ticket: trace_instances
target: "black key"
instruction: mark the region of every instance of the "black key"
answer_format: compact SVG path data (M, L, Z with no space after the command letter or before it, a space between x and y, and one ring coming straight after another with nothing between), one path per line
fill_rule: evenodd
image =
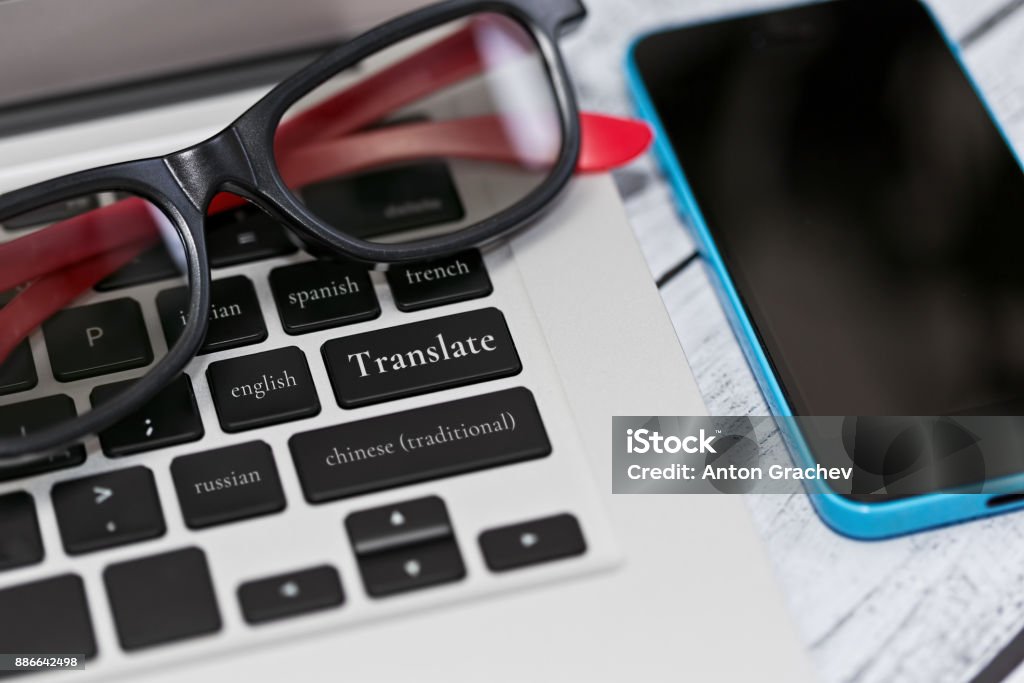
M206 372L222 429L227 432L236 432L317 415L321 409L304 354L296 347L285 348L212 363Z
M76 555L162 536L165 532L165 525L152 473L146 467L134 467L109 473L60 483L53 487L52 499L65 550L68 554Z
M209 353L259 343L267 339L267 331L264 320L252 282L243 275L214 281L211 290L211 303L207 333L199 353ZM188 299L190 292L189 286L161 291L157 297L157 305L162 326L169 349L174 346L184 330L187 320Z
M0 363L0 395L15 393L33 388L38 382L37 374L28 340L26 339L17 345L7 358ZM12 300L17 292L13 290L0 294L0 311Z
M130 651L218 632L222 624L205 554L199 548L187 548L159 555L112 565L105 570L104 579L119 641L123 650Z
M244 583L239 589L238 595L243 615L247 623L256 624L334 607L344 603L344 595L338 572L332 567L327 565Z
M392 268L387 273L387 278L397 306L402 311L414 311L489 296L494 290L480 254L477 250L471 250L442 259Z
M18 215L13 218L7 219L2 222L2 226L9 231L15 231L42 226L65 220L99 207L98 197L94 196L81 196L62 202L53 203Z
M283 327L288 334L301 334L377 318L381 311L369 274L365 267L353 264L322 260L316 260L274 269L270 275L270 282Z
M197 529L281 511L285 508L285 500L271 448L265 443L257 441L175 458L170 467L186 524L190 528Z
M98 435L105 454L111 457L121 457L198 440L205 434L189 376L181 375L142 407ZM92 405L96 407L110 400L133 384L136 379L95 387L90 396Z
M322 351L338 404L345 408L354 408L405 397L515 375L521 371L521 364L503 315L498 309L488 308L374 331L333 340L323 344Z
M551 447L532 395L527 389L516 388L508 390L298 434L289 439L289 446L307 501L316 503L542 457L551 453Z
M0 648L7 654L47 654L78 655L88 660L96 656L97 648L83 582L77 575L67 574L47 579L0 590Z
M330 225L343 227L346 233L364 239L404 230L461 220L465 213L447 165L439 161L431 161L395 168L375 171L341 179L325 181L305 187L301 192L310 211Z
M36 386L38 382L37 374L28 340L25 340L18 344L4 362L0 363L0 395L5 395L27 390Z
M17 492L0 497L0 571L38 563L42 561L44 553L35 507L32 496L25 492ZM0 647L4 643L0 639Z
M71 398L65 395L56 395L14 404L0 406L0 437L24 436L35 432L42 431L76 416L75 405ZM76 444L62 451L55 452L27 463L12 466L6 465L0 459L0 481L15 479L83 464L86 458L86 451L82 445Z
M257 208L250 206L213 217L207 218L207 232L206 239L210 262L213 267L223 267L293 253L297 250L296 246L287 236L284 227Z
M422 544L366 556L359 561L360 570L367 593L375 598L461 580L466 575L465 568L456 543L452 538L431 543Z
M166 246L160 244L144 251L122 268L96 284L95 289L102 292L181 276L183 272L172 260L168 254Z
M30 462L13 465L0 464L0 482L24 478L59 470L78 466L84 463L86 458L86 453L83 445L76 445L66 450L48 454Z
M135 300L124 298L63 310L43 323L43 331L54 376L58 381L67 382L145 366L152 362L153 355L139 304Z
M412 545L440 540L454 535L444 502L437 495L388 506L352 513L346 519L346 527L355 553L361 556Z
M465 576L465 571L445 505L440 498L434 496L379 508L352 513L346 519L346 527L357 558L365 587L370 596L378 597L459 580Z
M578 520L568 513L551 517L486 531L480 535L479 542L488 568L495 572L504 571L583 554L587 548Z

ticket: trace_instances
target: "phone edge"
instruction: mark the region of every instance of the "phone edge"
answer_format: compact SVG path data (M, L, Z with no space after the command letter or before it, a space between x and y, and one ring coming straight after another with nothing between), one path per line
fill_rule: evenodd
M708 269L711 281L743 353L794 460L801 466L813 466L815 461L803 436L790 419L792 411L715 243L684 172L676 158L643 80L635 56L636 49L643 40L655 35L701 24L756 14L747 12L730 14L653 29L636 36L629 44L624 62L628 89L639 117L649 123L656 132L653 147L657 160L673 191L678 210L687 224ZM1024 509L1024 501L996 508L987 506L991 497L1012 490L1024 490L1024 472L1000 480L997 491L982 493L931 493L883 503L858 503L815 485L807 491L817 515L835 532L858 540L880 540L1003 513ZM963 60L961 52L927 3L921 3L997 129L1024 173L1024 164L984 94Z

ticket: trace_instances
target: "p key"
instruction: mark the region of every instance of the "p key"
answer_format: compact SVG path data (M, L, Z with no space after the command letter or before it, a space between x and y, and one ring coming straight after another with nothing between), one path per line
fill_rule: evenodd
M67 382L145 366L152 362L153 355L139 304L135 300L124 298L60 311L43 324L43 332L54 376L58 381Z

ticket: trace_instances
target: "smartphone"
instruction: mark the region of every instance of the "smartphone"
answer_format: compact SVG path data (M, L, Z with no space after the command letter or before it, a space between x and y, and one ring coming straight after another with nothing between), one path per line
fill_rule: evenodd
M916 0L836 0L652 32L635 41L627 58L627 71L638 110L657 130L656 150L696 238L743 348L774 414L781 416L1024 415L1024 174L1021 163L929 8ZM832 528L856 538L882 538L1022 507L1024 494L994 496L941 492L886 496L812 495L818 513ZM807 433L786 435L796 458L814 464L814 445ZM970 489L971 467L941 481L943 491ZM1024 492L1024 458L1000 479Z

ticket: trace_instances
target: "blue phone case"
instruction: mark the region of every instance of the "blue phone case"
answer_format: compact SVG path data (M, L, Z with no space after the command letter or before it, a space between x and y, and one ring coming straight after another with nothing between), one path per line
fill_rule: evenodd
M655 131L654 151L675 193L681 212L690 226L725 311L750 366L796 462L801 466L813 466L815 460L794 421L785 419L793 413L757 337L754 329L696 201L685 174L676 157L639 72L634 53L638 43L646 37L708 22L702 21L655 30L640 36L630 44L625 64L628 84L640 117L650 123ZM1015 492L1024 492L1024 472L986 484L986 493L936 493L880 503L860 503L828 491L822 482L812 483L808 493L817 512L830 527L844 535L863 540L881 539L1023 508L1024 498L996 507L989 504L993 497ZM958 47L943 29L929 8L929 15L1007 144L1013 150L1009 140L963 61ZM725 20L736 14L718 17ZM1021 157L1014 152L1019 166Z

